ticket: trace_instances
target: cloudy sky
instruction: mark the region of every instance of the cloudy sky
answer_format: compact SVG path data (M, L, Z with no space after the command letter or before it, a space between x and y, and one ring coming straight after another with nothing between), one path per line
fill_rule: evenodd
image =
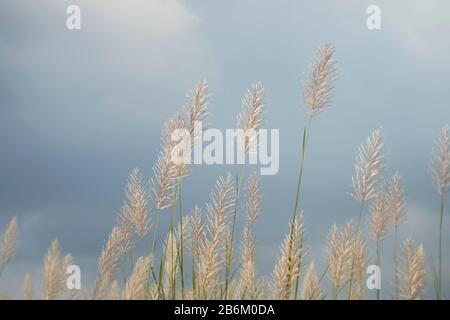
M264 213L256 228L259 268L262 274L270 275L282 236L287 232L294 201L300 142L306 115L301 98L300 84L316 50L328 41L336 46L339 74L333 107L314 119L305 170L303 205L310 256L323 269L327 236L333 222L341 225L357 215L358 205L349 195L357 148L375 128L383 127L387 157L386 176L398 171L404 179L408 204L408 220L401 230L402 239L410 236L423 243L429 258L437 256L438 198L435 194L427 171L433 144L442 127L450 122L450 92L448 82L450 72L449 1L389 0L255 1L110 0L102 1L1 0L0 9L0 231L14 215L19 223L19 246L16 256L0 278L0 291L18 295L25 272L29 271L39 284L43 257L51 241L57 237L64 252L71 252L82 269L84 286L95 276L97 258L123 201L123 188L131 168L139 167L148 180L158 148L163 122L183 105L187 91L203 78L208 80L211 93L211 127L233 128L243 94L253 82L260 81L265 88L266 128L280 128L280 172L276 175L263 177ZM197 166L185 185L185 207L204 204L217 175L238 172L237 166ZM384 241L383 287L388 298L392 280L392 236ZM371 31L366 28L366 8L372 3L381 6L382 30ZM73 3L81 7L82 30L71 31L66 28L66 8ZM450 278L449 225L445 224L445 272ZM434 291L429 281L429 296ZM247 174L257 168L247 167ZM446 281L447 296L450 284Z

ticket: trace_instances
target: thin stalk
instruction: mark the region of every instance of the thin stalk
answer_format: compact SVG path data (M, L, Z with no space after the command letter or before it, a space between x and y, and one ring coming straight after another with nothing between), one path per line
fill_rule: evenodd
M236 179L236 194L235 203L232 222L232 230L230 242L227 246L226 265L226 270L225 293L225 299L229 298L228 297L228 291L230 279L233 248L233 243L235 235L235 230L236 218L238 210L239 202L239 198L243 173L244 169L244 165L242 165L239 174Z
M177 280L176 275L176 270L179 257L179 253L177 249L176 255L175 257L172 251L172 256L174 263L175 261L175 266L172 265L173 270L172 279L172 300L175 300L176 298L176 284ZM172 238L172 243L177 239ZM173 248L173 245L172 246Z
M353 251L352 256L352 262L350 276L348 291L347 299L350 300L351 298L352 293L353 279L355 264L355 254ZM355 236L360 230L361 223L363 211L364 209L364 202L362 202L361 201L359 210L357 227L356 227L354 232ZM353 234L352 239L354 236Z
M160 218L160 210L157 210L156 212L156 216L155 229L152 244L151 251L152 255L154 255L156 247L156 245L157 235Z
M438 272L435 265L433 255L431 255L431 261L430 265L432 274L432 276L434 287L436 297L439 301L440 297L439 291L438 286L439 288L438 281L439 281L438 276Z
M342 281L340 281L337 286L333 285L333 298L335 301L338 297L343 287L343 283L340 282ZM342 265L345 263L341 262L340 266L341 270L344 266Z
M154 258L154 255L156 247L157 232L159 224L160 216L160 212L158 209L156 212L156 216L155 229L152 243L151 250L151 254ZM152 275L153 272L153 277L156 282L155 274L154 276L153 268L150 268L149 272L148 273L146 288L145 287L146 296L149 297L150 283Z
M376 264L381 270L381 244L379 238L376 242ZM376 288L376 296L377 300L380 300L380 297L381 289Z
M316 289L320 287L320 284L324 278L327 273L329 269L329 264L328 262L324 270L318 280L318 284L317 285L314 289L312 295L314 295L316 290Z
M145 296L146 300L149 300L150 298L150 278L153 278L154 282L157 283L158 283L158 280L155 273L153 266L151 266L149 271L150 275L150 277L147 281L147 283L145 289Z
M307 124L304 129L302 144L301 158L300 165L300 169L297 186L296 197L295 204L293 212L293 216L292 221L294 222L295 217L297 213L298 207L300 203L301 185L303 175L305 158L306 156L306 152L309 135L310 128L312 120L312 117L310 116Z
M179 181L177 184L175 198L171 208L171 216L170 229L172 234L171 249L171 266L173 274L172 275L172 299L175 300L176 296L176 277L175 279L176 271L176 263L177 265L176 257L174 257L175 227L174 228L175 222L174 223L175 217L175 210L180 186Z
M399 298L399 276L398 253L398 225L396 222L394 227L395 237L394 255L395 273L395 299L398 300Z
M163 276L163 267L165 259L166 251L165 249L161 257L159 270L158 283L158 299L164 299L163 284L162 286Z
M310 116L308 120L307 124L304 129L302 143L302 148L300 160L300 170L298 178L296 194L295 204L293 212L292 220L291 224L289 242L289 257L291 257L292 251L293 240L294 224L297 216L297 212L300 202L301 186L304 169L304 166L309 136L310 129L312 120L312 116ZM296 293L299 284L300 274L296 277ZM291 261L289 261L288 268L288 274L291 274L292 270ZM286 288L289 290L291 288Z
M439 295L438 299L442 299L442 294L443 290L442 285L442 233L443 227L444 207L444 194L441 194L440 205L440 215L439 236L439 256L438 277L439 281L438 285L438 289Z
M174 213L177 199L178 189L178 185L177 185L174 203L172 204L171 209L170 219L169 230L172 234L171 249L171 258L170 256L171 262L170 260L172 272L174 272L174 246L174 238L173 240L174 234ZM175 291L175 287L172 280L171 287L171 293L173 301L176 298L174 297ZM162 270L160 272L160 284L162 287L162 278L163 270ZM167 243L165 247L164 261L165 261L167 252ZM161 267L163 269L164 268L164 264L162 262ZM172 279L174 279L174 277L172 274Z

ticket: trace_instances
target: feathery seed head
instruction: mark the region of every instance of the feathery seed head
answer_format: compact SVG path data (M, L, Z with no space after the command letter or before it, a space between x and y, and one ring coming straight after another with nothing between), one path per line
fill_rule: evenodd
M134 234L135 234L133 227L131 223L127 217L128 214L125 206L123 206L120 214L118 217L117 222L117 226L119 233L119 240L117 244L117 248L122 255L126 255L130 252L135 248Z
M262 211L262 197L259 177L254 172L249 178L247 186L246 199L246 205L247 213L245 219L250 222L254 222L260 215Z
M441 136L437 143L436 150L434 155L430 172L435 184L436 191L439 195L443 195L447 191L449 190L450 180L450 130L448 126L442 129Z
M421 299L423 295L425 287L425 256L422 244L416 248L413 241L411 239L407 239L404 245L405 255L402 261L400 272L400 286L401 292L400 294L403 299L412 300Z
M393 216L395 226L398 226L403 223L406 219L406 204L404 198L404 193L402 183L402 179L398 173L393 176L391 184L391 208Z
M150 221L148 210L148 194L142 183L142 178L138 169L133 169L130 175L125 193L126 195L127 201L122 209L121 216L125 221L129 223L135 233L142 239L148 234Z
M264 107L263 94L264 89L260 83L255 83L257 84L252 84L251 89L249 89L243 99L242 104L242 109L240 113L237 118L237 128L245 130L252 129L256 130L260 128L263 124Z
M100 256L98 266L98 273L97 277L92 295L92 298L96 300L103 299L107 296L111 283L116 275L117 274L120 255L121 253L120 249L121 233L119 227L115 226L112 230L104 247Z
M114 280L111 285L110 289L109 298L112 300L119 300L120 298L119 286L117 280Z
M195 263L200 260L201 252L202 248L204 248L203 239L204 241L204 227L202 221L201 215L202 215L200 207L195 206L192 212L188 230L188 236L191 241L191 250L194 262Z
M223 269L222 263L225 257L225 240L227 236L227 219L234 207L235 198L233 179L229 173L226 178L219 177L216 183L215 191L210 195L210 201L206 206L208 218L208 224L203 233L202 240L197 241L199 257L197 263L197 268L196 288L199 292L195 295L204 299L214 297L220 283L219 277Z
M57 298L60 294L64 292L65 286L65 273L64 264L60 257L60 249L58 241L54 240L51 244L50 248L48 249L48 253L44 260L44 295L45 299L50 300Z
M372 205L371 210L371 236L373 240L377 242L381 241L384 237L386 233L390 223L392 217L391 206L391 199L390 186L386 183L382 190L375 194Z
M264 108L263 93L264 89L260 83L257 83L252 85L252 86L244 97L242 103L242 109L237 118L237 123L236 128L244 131L245 137L245 148L244 153L255 152L258 142L258 130L263 126L264 120Z
M306 104L309 109L308 113L311 117L321 112L326 108L330 106L335 84L337 72L336 67L336 62L334 58L335 49L333 45L328 43L317 53L317 60L312 65L308 77L305 81L303 88L303 96Z
M376 129L367 139L366 146L362 145L359 150L359 153L356 159L355 170L355 174L352 178L353 192L352 196L361 203L363 203L369 200L375 196L375 190L383 164L384 155L383 152L383 137L380 129Z
M175 184L178 173L177 169L175 165L172 160L171 149L169 148L164 148L158 155L155 165L153 169L153 176L151 179L151 184L152 202L154 210L158 213L164 209L170 206L174 195Z
M352 221L349 221L343 231L339 231L336 225L333 225L330 234L328 244L328 252L329 274L332 282L334 295L337 295L342 287L348 280L350 276L354 246L353 237L354 230Z
M152 256L148 256L146 257L141 257L137 260L132 273L126 283L123 295L124 300L143 300L145 296L145 284L147 283L147 279L152 262Z
M185 109L187 119L186 120L186 126L190 133L193 145L199 137L195 135L195 126L204 121L207 117L209 113L208 89L208 85L205 79L198 83L194 91L188 94Z
M23 290L22 295L24 300L32 300L33 298L33 285L31 275L27 272L24 278Z
M0 272L5 265L10 261L14 254L15 249L16 245L17 229L17 220L14 216L11 220L7 227L1 243L0 244Z

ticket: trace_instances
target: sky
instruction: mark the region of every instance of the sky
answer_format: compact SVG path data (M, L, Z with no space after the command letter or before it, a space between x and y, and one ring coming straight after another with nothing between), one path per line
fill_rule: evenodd
M448 75L450 71L450 42L446 40L450 31L450 3L445 0L399 0L245 1L121 0L98 1L0 0L0 232L13 216L18 218L19 234L17 254L0 277L0 291L18 296L25 272L30 272L39 286L43 258L52 240L58 238L63 252L70 252L81 267L83 284L88 286L95 276L98 256L124 200L123 187L132 168L140 168L146 180L150 180L164 122L183 106L187 92L203 79L209 82L211 107L210 126L222 129L234 127L243 96L252 83L259 82L264 86L266 128L280 129L280 169L277 175L262 177L264 212L256 227L258 267L262 275L270 276L293 210L302 131L307 117L301 93L301 83L318 48L330 41L336 48L338 77L332 106L313 120L305 168L302 201L310 258L315 260L319 270L324 267L327 237L333 223L341 226L358 215L358 203L349 195L358 147L374 129L381 127L385 138L386 164L383 174L389 176L398 171L404 180L407 203L407 221L400 231L401 240L411 236L417 243L423 243L429 260L437 255L437 230L439 219L439 198L434 192L428 170L433 145L442 127L450 123ZM184 186L185 208L204 205L218 175L237 174L238 166L200 166L194 167ZM391 231L383 243L384 258L382 272L383 297L389 298L392 286L393 237ZM66 8L73 3L81 8L81 30L68 30ZM368 30L366 9L373 3L381 8L381 30ZM450 225L446 220L444 244L444 272L450 280ZM428 281L428 296L433 297L432 282ZM247 165L246 175L259 168ZM161 223L164 229L168 222L167 214ZM447 280L445 293L450 294L450 284Z

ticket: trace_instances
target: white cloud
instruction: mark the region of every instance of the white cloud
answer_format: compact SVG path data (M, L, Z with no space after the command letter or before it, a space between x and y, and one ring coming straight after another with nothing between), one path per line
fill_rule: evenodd
M115 21L120 24L125 23L128 28L147 28L162 34L166 34L175 33L187 30L191 27L198 21L198 17L186 5L184 1L176 0L148 0L144 1L136 0L111 0L106 4L103 2L89 2L86 7L92 6L99 14Z

